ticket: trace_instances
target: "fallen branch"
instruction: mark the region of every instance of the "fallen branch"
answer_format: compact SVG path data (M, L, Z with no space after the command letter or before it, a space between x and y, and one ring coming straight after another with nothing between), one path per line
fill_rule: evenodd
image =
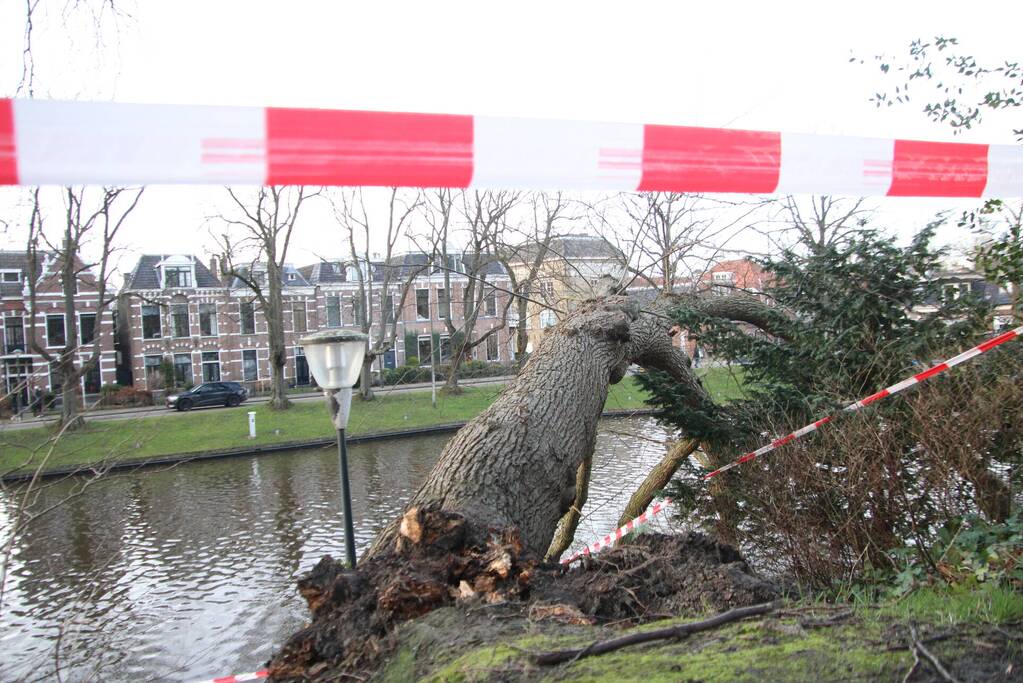
M632 645L665 639L680 638L693 633L709 630L728 623L770 612L776 609L778 603L770 602L746 607L735 608L702 621L686 623L671 627L633 634L609 640L595 642L585 648L554 651L533 656L536 664L547 666L576 660L586 657L608 653Z
M918 639L918 635L915 627L911 627L910 630L913 641L913 649L925 658L943 678L951 683L960 683L942 664Z

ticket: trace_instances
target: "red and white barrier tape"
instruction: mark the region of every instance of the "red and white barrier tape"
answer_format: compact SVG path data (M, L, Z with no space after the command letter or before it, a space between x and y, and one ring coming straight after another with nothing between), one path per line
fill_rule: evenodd
M0 184L140 184L147 183L365 185L371 186L474 187L759 193L818 193L866 196L1023 197L1023 146L826 136L716 128L525 119L459 115L278 108L132 104L0 99Z
M843 411L856 411L886 397L890 396L931 378L980 355L1017 337L1023 337L1023 325L1003 333L949 359L849 405ZM827 416L803 427L756 450L746 454L732 462L705 475L703 480L708 480L715 476L772 451L783 445L800 438L815 431L832 420L834 416ZM663 511L665 507L671 504L671 499L666 499L662 502L656 503L646 512L624 526L590 544L580 552L562 560L562 564L568 564L582 556L597 552L612 545L637 526Z
M911 377L890 386L845 407L843 411L856 411L879 400L895 394L944 372L953 367L969 360L1018 336L1023 336L1023 325L995 337ZM707 480L719 474L774 450L783 445L811 433L832 420L834 416L827 416L803 427L756 450L746 454L734 461L705 475L703 480Z
M266 669L254 672L243 674L232 675L200 681L194 683L240 683L246 681L260 680L268 677L269 673Z
M646 511L636 518L628 522L623 526L586 546L583 550L565 559L561 559L561 564L568 564L584 556L596 553L612 545L623 537L662 512L673 502L669 497L662 501L656 502Z

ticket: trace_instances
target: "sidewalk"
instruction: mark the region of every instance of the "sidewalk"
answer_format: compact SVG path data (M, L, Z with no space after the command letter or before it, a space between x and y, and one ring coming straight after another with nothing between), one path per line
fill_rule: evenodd
M91 420L124 420L138 418L157 417L186 414L168 408L161 404L151 406L144 406L125 408L88 408L83 414ZM59 414L54 412L40 417L24 417L20 420L4 420L0 425L0 431L11 431L41 427L56 422ZM431 383L421 383L373 387L374 393L381 395L404 392L430 390ZM505 376L460 380L458 385L467 387L504 384L515 376ZM290 401L301 402L323 399L322 391L315 390L301 393L287 394ZM264 395L250 396L245 405L257 404L267 397ZM439 381L437 385L438 392L444 384Z

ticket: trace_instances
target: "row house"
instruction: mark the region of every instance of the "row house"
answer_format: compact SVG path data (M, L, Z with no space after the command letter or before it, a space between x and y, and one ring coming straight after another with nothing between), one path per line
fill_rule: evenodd
M26 407L36 390L57 394L63 389L63 380L58 369L31 342L34 330L36 343L53 359L70 347L79 367L92 359L97 337L99 341L99 358L90 371L79 379L79 390L84 397L99 394L102 385L116 382L116 360L114 346L114 314L110 307L100 312L98 285L94 275L78 261L75 268L79 273L74 284L73 311L67 312L61 274L61 262L55 253L40 252L33 258L40 259L33 270L30 253L23 251L2 251L0 255L0 315L2 319L0 330L0 383L5 400L18 409ZM35 311L31 305L28 279L33 271L37 272ZM68 340L67 315L76 316L77 339Z
M947 263L944 267L929 274L929 279L939 284L940 294L932 298L914 310L914 314L921 315L932 313L940 308L943 303L968 296L984 301L991 307L991 326L994 331L1003 331L1014 326L1013 295L1009 290L985 279L983 275L967 265L955 263Z
M184 386L219 380L244 382L254 389L269 383L270 372L267 322L254 292L240 278L219 278L215 261L209 267L193 255L176 254L172 255L143 255L127 278L119 296L119 346L135 386L152 390L166 389L167 385ZM291 384L308 384L310 380L308 367L297 343L298 338L316 328L314 291L295 269L289 266L283 269L285 346L289 351L284 375ZM265 285L266 270L257 267L248 277Z
M526 306L526 322L530 349L535 348L543 338L545 330L558 322L562 315L557 311L570 311L582 301L608 294L622 280L625 273L625 256L621 251L599 236L580 234L566 234L551 237L546 247L530 292L530 300ZM521 282L527 279L540 245L528 243L519 246L508 257L510 267Z
M245 279L266 285L266 266L257 265L242 278L218 277L215 262L208 266L192 255L145 255L127 278L119 298L119 348L129 363L134 385L152 390L165 389L169 381L178 387L218 380L242 382L256 391L267 387L270 380L268 329L263 309ZM283 315L286 354L285 381L294 386L309 385L312 381L300 339L311 332L331 328L362 329L366 311L372 311L370 334L375 340L382 322L397 319L395 347L377 361L377 370L403 364L413 356L428 364L434 339L442 362L451 352L443 318L452 315L457 326L464 316L460 300L468 279L463 273L451 275L451 294L445 291L442 271L424 267L426 255L410 254L394 258L390 264L325 261L297 269L287 264L282 271ZM500 324L504 292L494 289L485 299L476 326L477 334ZM475 351L480 360L511 361L507 330L501 330ZM507 278L500 269L487 275L501 288L507 288ZM357 267L362 269L368 301L361 301ZM401 291L410 273L415 281L402 304ZM388 271L390 280L387 293L381 291Z
M357 263L349 261L324 261L299 269L303 276L317 288L317 313L322 329L342 327L360 330L364 328L364 311L371 311L369 334L374 341L378 338L383 325L385 339L394 331L394 347L380 358L376 369L391 368L408 363L410 359L423 365L429 365L434 357L443 363L449 359L452 349L446 322L450 319L454 327L461 329L469 311L464 310L464 293L470 282L466 256L449 256L446 265L433 264L429 255L422 253L409 253L395 256L388 262ZM473 350L473 359L492 362L511 362L514 358L514 321L509 310L509 320L502 319L510 288L510 279L497 261L485 264L474 276L484 279L482 304L476 314L475 335L480 336L495 328L499 329ZM360 304L360 271L367 303ZM402 300L402 291L410 280L411 284Z

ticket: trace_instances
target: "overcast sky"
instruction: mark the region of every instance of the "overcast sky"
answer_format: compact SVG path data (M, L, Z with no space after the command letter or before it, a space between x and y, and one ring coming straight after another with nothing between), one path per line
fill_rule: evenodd
M37 22L35 96L135 102L320 107L479 114L736 127L803 132L986 142L1014 142L1005 120L989 119L983 127L953 138L950 130L927 121L917 106L877 109L868 97L884 86L871 59L877 53L904 54L911 39L939 34L958 36L965 49L989 61L1019 56L1019 28L1023 23L1023 3L1015 2L650 2L380 3L153 0L120 5L131 17L103 17L101 46L85 12L64 19L65 0L40 0L46 10ZM201 252L208 243L207 217L224 210L222 188L153 187L125 232L129 246L137 252ZM0 95L14 95L22 70L24 1L0 0ZM346 252L325 210L312 208L300 226L291 260L301 265L317 254ZM973 203L910 199L876 200L883 220L905 235L926 222L940 208L960 209ZM16 226L18 189L0 192L0 212ZM2 248L21 247L13 231L7 231ZM867 65L849 62L853 55L869 60Z

